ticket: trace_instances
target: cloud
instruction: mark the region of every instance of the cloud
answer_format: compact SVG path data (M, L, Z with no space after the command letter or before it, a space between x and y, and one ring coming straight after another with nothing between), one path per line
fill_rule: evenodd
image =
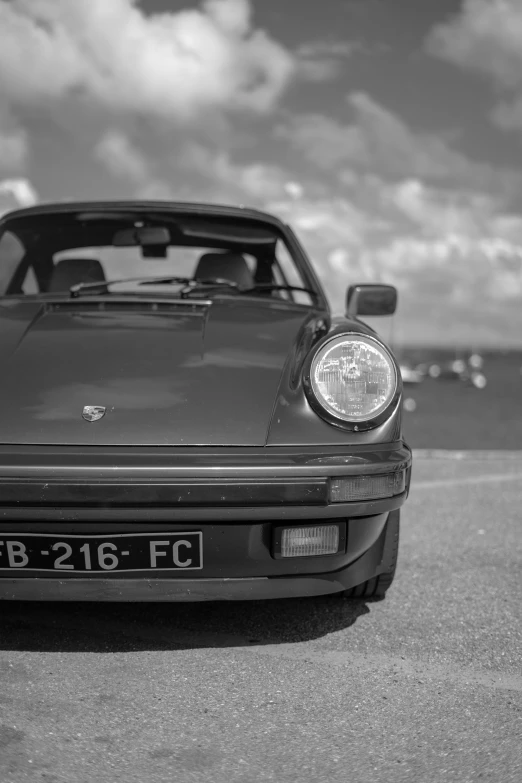
M331 40L317 40L305 43L299 46L295 52L298 72L302 79L313 82L322 82L334 79L342 73L347 59L351 58L354 54L367 51L367 47L361 42L357 41Z
M290 116L285 123L277 126L274 132L276 138L287 140L315 166L326 171L337 169L340 163L357 163L361 166L367 166L369 162L367 146L360 130L355 124L343 124L329 116L318 114L300 114Z
M408 179L392 183L373 177L365 198L357 202L356 192L366 189L364 178L359 179L349 197L288 200L271 203L270 208L293 225L308 251L327 291L334 309L341 311L344 306L345 289L353 282L384 282L398 286L401 302L397 320L397 338L404 341L446 342L449 336L441 332L451 324L452 335L477 344L517 343L522 323L520 303L522 298L522 217L502 212L502 202L491 196L428 186L419 180Z
M358 48L349 42L313 41L291 52L267 34L255 29L248 0L208 0L195 9L151 15L131 0L0 0L0 167L8 159L23 167L28 153L27 137L15 117L38 117L41 129L51 116L61 133L73 137L80 161L74 161L74 176L95 160L99 169L91 178L132 197L245 203L273 211L295 226L321 275L335 309L343 307L344 288L357 280L395 283L401 291L399 322L414 335L439 337L445 321L454 323L460 334L470 334L471 323L481 335L497 340L510 324L514 335L522 329L522 219L512 211L512 199L522 186L522 175L467 158L443 133L410 127L402 117L364 92L351 93L346 99L344 120L311 113L279 120L270 149L263 138L282 95L294 79L322 80L333 78ZM32 183L13 167L0 187L0 210L37 200ZM514 101L522 84L497 64L493 79ZM471 9L485 5L468 1L453 26ZM488 327L478 324L478 309L492 318ZM243 132L249 143L235 143Z
M289 177L288 173L278 165L269 162L259 161L254 161L244 164L237 164L229 153L211 150L201 145L193 144L187 146L183 157L184 163L192 173L197 173L207 183L205 187L210 188L210 195L219 200L230 200L243 203L262 204L280 197L286 193L286 187Z
M369 160L366 168L348 161L336 185L332 187L331 169L320 171L296 165L292 170L262 159L240 163L233 154L176 136L175 153L170 157L152 145L146 148L122 131L112 130L101 139L96 152L140 197L213 201L254 205L275 213L295 227L320 276L335 310L343 310L345 289L352 282L386 282L398 286L401 298L397 332L400 339L439 340L444 321L453 323L458 333L470 337L473 323L481 342L515 341L515 333L522 325L520 302L522 295L522 218L506 209L506 194L495 183L495 177L478 178L471 160L461 170L461 188L450 174L451 150L448 146L447 178L430 176L436 168L431 164L384 168L381 174L374 173ZM416 134L392 114L403 133L414 146ZM490 319L490 325L477 323L477 308ZM489 193L471 186L492 183ZM374 138L386 140L376 130ZM391 143L398 145L392 132Z
M235 161L230 153L181 136L166 147L160 147L144 139L139 145L121 130L112 129L101 136L94 149L94 157L115 176L133 188L133 195L139 198L150 199L198 200L248 204L262 206L270 201L286 197L299 198L302 194L302 185L279 165L264 161L254 161L240 164Z
M24 168L28 154L27 134L21 129L18 129L10 131L0 132L0 170L4 172L13 171L18 171Z
M263 32L252 29L250 19L251 6L248 0L206 0L199 9L146 15L133 0L33 0L0 0L0 91L14 104L31 103L41 104L71 96L112 113L140 113L180 121L188 121L210 108L261 112L270 110L288 84L294 69L293 57L285 48Z
M433 183L502 193L509 197L518 192L522 185L522 173L498 169L486 163L474 161L449 145L442 135L411 129L403 119L365 93L352 93L346 98L353 117L351 122L343 123L325 115L315 114L294 115L274 130L276 138L283 139L305 156L309 163L325 172L335 172L345 184L354 172L372 174L393 181L409 178L416 178Z
M126 179L135 184L142 185L152 177L150 164L145 155L130 140L123 132L114 129L106 132L95 146L94 156L116 176Z
M6 212L19 207L29 207L35 205L38 201L38 195L34 187L30 181L24 178L15 178L13 179L6 179L0 182L0 215Z
M485 195L440 189L429 188L421 180L410 179L391 185L382 186L382 198L384 203L397 210L426 235L439 237L461 235L468 237L479 237L486 230L499 208L498 202L493 198Z
M506 129L522 129L522 5L519 0L465 0L461 12L445 23L436 26L427 39L426 46L428 52L451 63L489 78L498 90L510 97L498 105L493 114L494 123Z
M18 124L6 102L1 100L0 95L0 171L7 173L15 173L19 172L25 168L29 152L29 148L27 134L23 128Z
M508 88L515 88L522 84L522 6L518 0L464 0L462 11L447 22L437 25L432 31L427 42L428 51L455 64L483 73L495 79L499 85Z

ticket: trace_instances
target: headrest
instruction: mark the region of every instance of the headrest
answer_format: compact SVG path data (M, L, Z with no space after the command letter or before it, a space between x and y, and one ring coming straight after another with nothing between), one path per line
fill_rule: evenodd
M220 278L235 283L242 289L247 289L253 287L254 281L246 261L241 253L231 252L209 252L202 255L200 259L194 275L195 280L202 280Z
M55 265L48 288L48 292L67 292L73 286L80 283L102 282L106 280L101 263L97 259L75 258L61 260Z

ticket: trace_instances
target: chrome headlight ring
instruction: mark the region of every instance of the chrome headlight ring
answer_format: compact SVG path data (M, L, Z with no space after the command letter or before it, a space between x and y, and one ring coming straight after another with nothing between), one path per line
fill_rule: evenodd
M303 369L303 384L310 405L315 412L333 426L350 431L366 431L374 428L385 422L396 408L402 392L402 379L396 362L388 348L377 338L363 333L347 332L329 337L316 348L308 358Z

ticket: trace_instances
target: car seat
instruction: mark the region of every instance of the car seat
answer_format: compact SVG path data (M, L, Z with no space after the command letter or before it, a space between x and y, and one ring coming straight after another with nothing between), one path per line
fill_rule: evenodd
M97 259L77 258L71 258L59 261L54 267L48 287L48 293L69 291L71 287L80 283L86 283L105 282L105 277L101 263Z
M240 289L246 289L254 287L254 280L244 256L240 253L234 252L207 252L201 256L193 278L199 281L220 278L237 284Z

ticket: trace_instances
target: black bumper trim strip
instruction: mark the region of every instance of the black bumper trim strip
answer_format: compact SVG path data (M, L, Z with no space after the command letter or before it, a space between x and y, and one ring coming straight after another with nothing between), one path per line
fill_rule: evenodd
M262 480L166 481L104 481L88 480L36 481L24 479L16 480L0 479L0 507L41 508L56 506L63 508L78 507L87 508L182 507L217 507L299 505L324 505L328 503L328 479L307 479Z

